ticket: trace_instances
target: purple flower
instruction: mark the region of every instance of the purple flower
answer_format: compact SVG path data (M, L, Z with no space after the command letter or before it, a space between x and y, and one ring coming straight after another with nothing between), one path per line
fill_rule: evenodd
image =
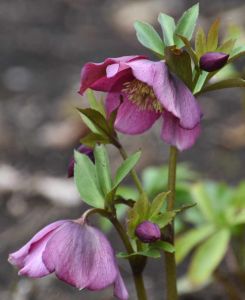
M93 149L88 147L84 145L80 145L78 149L76 150L79 152L87 155L91 160L92 161L94 162L95 161L93 151ZM72 158L69 163L68 168L68 178L73 177L74 175L74 166L75 162L74 158Z
M144 132L149 129L161 115L164 119L161 136L164 141L172 145L176 146L180 151L191 147L199 135L201 114L199 106L190 90L186 87L184 83L174 75L170 73L165 61L154 62L147 59L143 56L126 56L117 58L108 58L102 63L88 63L83 67L81 75L81 84L80 93L83 94L86 89L89 88L100 91L108 92L106 100L106 107L108 116L114 109L119 108L115 122L115 128L122 133L131 134L139 134Z
M160 229L158 225L149 221L144 221L138 225L135 231L136 236L143 242L145 243L149 243L154 242L160 239L161 237L161 233Z
M201 69L204 70L208 72L212 72L221 69L227 63L229 56L230 55L220 52L208 52L201 56L199 64Z
M112 247L104 234L95 228L79 221L65 220L61 220L50 224L37 233L30 241L19 250L9 255L9 262L19 268L19 275L24 275L35 278L42 277L51 273L55 272L56 276L67 283L80 289L99 290L103 289L114 283L114 295L119 299L124 300L128 299L128 294L117 265Z

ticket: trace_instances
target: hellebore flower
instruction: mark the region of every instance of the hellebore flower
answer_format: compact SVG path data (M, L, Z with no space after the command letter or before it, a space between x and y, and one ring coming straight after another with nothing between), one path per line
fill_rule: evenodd
M79 219L74 221L70 220L64 220L55 222L47 226L40 231L25 245L19 250L9 255L9 262L20 269L19 275L24 275L35 278L42 277L51 273L55 272L56 276L67 283L80 289L99 290L103 289L114 283L114 295L119 299L124 300L128 299L128 294L117 265L112 247L104 234L95 228L87 224Z
M220 69L227 63L229 56L230 55L221 52L208 52L201 56L199 63L201 69L206 71L208 72L212 72Z
M170 73L165 61L151 61L142 56L126 56L117 58L108 58L102 63L88 63L82 68L80 94L83 94L87 88L99 91L108 92L106 100L106 107L108 116L113 111L118 108L117 116L115 122L115 128L120 132L133 135L142 133L149 129L161 115L164 119L161 136L164 141L172 145L176 146L180 151L191 147L199 135L201 114L199 106L191 92L180 79Z
M79 152L87 155L91 160L92 161L94 162L95 161L93 151L93 149L84 145L80 145L78 149L76 150ZM68 168L68 178L73 177L74 175L74 164L75 162L74 158L72 158L69 163Z
M142 242L147 243L155 242L161 238L161 233L160 229L158 225L149 221L143 221L143 222L139 224L136 228L135 233L136 235Z

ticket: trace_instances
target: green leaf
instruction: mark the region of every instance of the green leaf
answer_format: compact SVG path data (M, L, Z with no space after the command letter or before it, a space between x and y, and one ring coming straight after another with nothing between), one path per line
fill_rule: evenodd
M201 90L206 81L207 77L208 77L209 73L205 71L202 71L200 76L199 77L198 81L193 92L194 95L198 94Z
M233 78L231 79L226 79L209 85L205 87L201 90L201 93L211 91L227 88L244 87L245 87L245 80L244 80L240 78Z
M188 275L193 283L198 285L206 282L219 264L223 258L227 250L228 245L230 238L230 234L229 230L224 229L219 231L213 235L199 247L195 253L191 263Z
M150 209L149 215L151 218L155 216L160 212L167 195L171 192L163 192L159 194L154 198L154 199L151 204Z
M204 31L202 27L199 27L196 33L195 40L195 50L198 56L199 59L203 54L207 52L206 36Z
M169 224L170 223L171 223L176 214L174 211L168 211L163 213L162 213L159 215L155 216L151 218L150 217L150 221L152 221L154 223L158 224L159 227L162 228Z
M163 241L157 241L153 243L152 244L150 247L152 249L156 249L154 248L162 250L166 252L173 253L175 252L175 247L171 244L167 242Z
M110 139L106 136L105 136L91 132L90 133L85 136L85 137L80 140L81 143L89 147L95 147L96 144L109 144L111 143Z
M232 50L233 49L236 42L236 40L235 39L231 39L229 40L228 40L222 44L222 45L217 48L218 53L219 52L222 52L228 54L230 54Z
M105 117L106 117L106 113L104 107L102 103L102 101L96 99L96 98L92 90L91 89L87 89L86 94L87 98L91 108L99 112Z
M183 42L185 46L187 51L192 59L196 67L198 67L199 62L198 61L198 57L194 50L193 49L191 45L191 44L188 39L183 36L179 35L178 36Z
M157 32L155 30L151 25L145 22L137 21L134 24L134 25L136 32L137 37L140 43L147 48L158 54L163 55L164 53L164 43Z
M175 34L181 35L185 37L189 40L191 40L195 27L199 12L199 5L197 2L197 4L191 7L191 8L184 12L184 13L178 22L176 27ZM177 36L175 40L177 46L180 47L184 46L183 45L183 43Z
M87 156L87 155L80 153L76 151L74 153L75 162L74 173L75 183L82 200L91 206L98 208L104 208L104 201L105 201L99 186L98 179L96 175L96 171L95 166Z
M192 71L191 60L190 56L187 51L178 49L176 49L174 45L173 47L166 47L165 50L165 55L166 61L172 72L173 72L184 81L184 82L190 89L192 86Z
M216 49L218 46L219 29L220 25L220 20L219 18L215 20L211 26L209 32L208 31L207 42L207 51L211 52L216 50Z
M93 109L89 108L83 109L79 109L78 107L78 110L81 114L81 116L86 125L88 126L93 133L97 134L106 135L106 136L110 134L110 133L107 122L104 116L99 112Z
M245 55L245 46L241 46L237 47L233 50L232 50L229 61L227 62L231 62L240 57Z
M119 168L117 169L115 177L113 183L113 189L117 187L128 174L135 166L137 163L141 155L141 151L138 151L129 157L125 160L123 162Z
M213 225L204 225L194 229L190 230L182 235L178 237L177 237L175 246L176 252L176 262L179 263L183 260L194 247L205 239L212 234L213 234L215 229Z
M174 38L175 26L176 28L174 19L170 16L166 14L162 13L160 13L158 17L158 22L160 23L163 34L164 40L164 42L166 46L170 46L174 45Z
M245 222L245 209L244 207L243 211L240 212L236 215L234 220L233 221L233 225L244 224Z
M148 250L136 252L130 254L122 252L117 253L116 257L117 256L119 258L125 258L125 259L135 256L144 256L154 258L160 258L161 256L160 252L156 249L148 249Z
M109 161L108 154L105 147L102 145L97 145L94 150L95 162L96 171L100 186L102 191L105 196L111 191L112 187L111 175L110 170L110 166Z

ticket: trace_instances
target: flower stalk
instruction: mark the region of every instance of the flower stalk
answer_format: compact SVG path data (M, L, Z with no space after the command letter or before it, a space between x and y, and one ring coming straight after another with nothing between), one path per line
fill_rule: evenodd
M176 270L175 253L171 253L165 252L165 261L167 288L167 300L174 300L178 299L177 290L177 281ZM176 167L177 163L178 151L176 147L171 146L170 149L169 161L168 172L168 191L170 191L167 198L167 210L173 210L174 208L176 189ZM170 243L174 244L174 223L172 222L168 227L168 235Z

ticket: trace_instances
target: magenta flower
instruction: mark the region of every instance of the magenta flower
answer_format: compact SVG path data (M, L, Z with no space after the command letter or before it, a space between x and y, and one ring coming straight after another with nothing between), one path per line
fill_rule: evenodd
M24 275L35 278L42 277L51 273L55 272L56 276L67 283L80 289L99 290L103 289L114 283L114 295L119 299L124 300L128 299L128 294L117 265L112 247L104 234L95 228L79 221L63 220L52 223L40 231L25 245L19 250L9 255L9 262L19 268L19 275Z
M206 71L208 72L212 72L220 69L224 66L225 66L228 60L229 56L228 54L220 52L208 52L201 56L199 64L201 69Z
M186 87L184 83L174 75L170 73L165 61L154 62L147 59L143 56L126 56L117 58L108 58L102 63L88 63L83 67L81 75L81 85L80 92L82 95L87 88L100 91L108 92L106 100L106 107L108 115L114 110L118 108L117 116L115 122L115 128L120 132L128 134L139 134L144 132L149 129L160 116L164 119L161 136L164 141L175 146L180 150L186 149L192 146L199 135L201 114L199 106L190 90Z
M160 229L158 225L149 221L143 221L143 222L139 224L136 228L135 233L136 235L142 242L147 243L155 242L161 238L161 233Z
M84 145L80 145L77 150L79 152L85 154L89 157L92 162L95 162L94 153L93 154L93 149ZM73 177L74 175L74 166L75 162L74 158L72 158L69 163L68 168L68 178Z

